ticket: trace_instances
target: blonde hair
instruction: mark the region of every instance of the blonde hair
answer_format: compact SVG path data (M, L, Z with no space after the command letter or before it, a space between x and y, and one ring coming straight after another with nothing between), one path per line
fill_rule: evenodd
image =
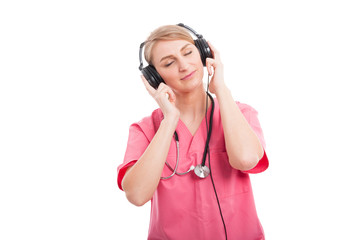
M192 37L188 31L184 28L176 25L167 25L159 27L152 32L151 33L147 39L144 48L144 55L147 62L151 65L153 65L152 62L152 50L156 42L162 40L185 40L193 44L194 46L194 41Z

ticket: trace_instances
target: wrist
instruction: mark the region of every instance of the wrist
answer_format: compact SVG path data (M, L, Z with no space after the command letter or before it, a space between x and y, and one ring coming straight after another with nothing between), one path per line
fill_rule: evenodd
M170 115L165 115L163 119L161 124L163 125L163 124L170 128L175 130L178 124L179 118L179 114L168 114Z
M230 92L229 88L225 85L221 86L220 86L216 89L215 94L218 97L216 98L220 98L225 95L229 95L230 93Z

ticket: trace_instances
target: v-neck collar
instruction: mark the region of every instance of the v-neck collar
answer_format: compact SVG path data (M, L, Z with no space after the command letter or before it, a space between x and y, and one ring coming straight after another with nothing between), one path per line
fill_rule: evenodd
M188 128L180 118L175 131L178 133L179 140L181 161L179 167L179 172L186 171L192 165L196 165L201 163L202 159L203 152L207 137L206 117L204 116L198 128L193 135L191 133ZM209 124L212 106L211 104L207 110L207 119ZM171 158L166 160L172 165L176 164L176 159ZM215 114L217 111L218 105L218 101L214 98L214 102ZM164 117L163 112L159 108L160 118L160 122ZM174 149L175 147L175 141L174 143ZM214 124L214 118L213 121Z
M206 120L205 116L204 116L198 128L193 135L183 121L179 118L176 130L178 134L180 142L185 143L190 147L191 146L194 139L204 138L204 142L207 137ZM212 102L210 102L210 104L207 110L207 121L208 127L209 129L209 124L211 111L212 107ZM159 107L160 118L159 125L160 123L164 117L164 116L160 108ZM214 98L214 103L215 105L214 107L216 110L218 102L216 98Z
M192 134L184 122L180 119L179 118L178 124L176 130L177 132L181 133L179 137L179 138L183 138L182 140L180 139L180 141L185 141L190 143L190 144L196 139L203 136L198 136L201 135L205 135L202 137L206 139L207 128L206 121L206 117L204 116L200 124L194 134ZM207 121L208 127L209 129L209 124L212 106L212 102L208 107L207 112ZM214 99L214 103L216 106L216 99Z

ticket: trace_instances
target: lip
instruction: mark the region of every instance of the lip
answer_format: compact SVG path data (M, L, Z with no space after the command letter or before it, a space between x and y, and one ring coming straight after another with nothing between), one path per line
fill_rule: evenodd
M193 77L193 76L196 71L194 71L184 77L180 79L183 80L187 80Z

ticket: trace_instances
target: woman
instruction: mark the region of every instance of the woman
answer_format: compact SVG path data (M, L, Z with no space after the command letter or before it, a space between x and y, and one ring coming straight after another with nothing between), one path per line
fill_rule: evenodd
M200 50L184 26L168 25L159 28L152 32L145 43L145 58L161 77L162 81L156 90L150 85L151 81L143 76L141 77L147 90L159 106L151 115L130 126L128 143L123 164L118 167L118 185L126 194L127 199L136 206L142 206L151 199L151 215L148 239L264 239L263 230L257 216L250 181L248 174L261 172L268 168L268 160L264 150L265 144L256 111L248 105L235 102L223 79L223 65L218 51L210 43L209 45L213 58L207 57L202 64ZM206 93L203 85L204 63L211 78L208 89L215 95L215 99ZM194 173L201 174L202 178L197 177ZM197 165L201 166L197 173ZM205 176L210 172L210 177Z

